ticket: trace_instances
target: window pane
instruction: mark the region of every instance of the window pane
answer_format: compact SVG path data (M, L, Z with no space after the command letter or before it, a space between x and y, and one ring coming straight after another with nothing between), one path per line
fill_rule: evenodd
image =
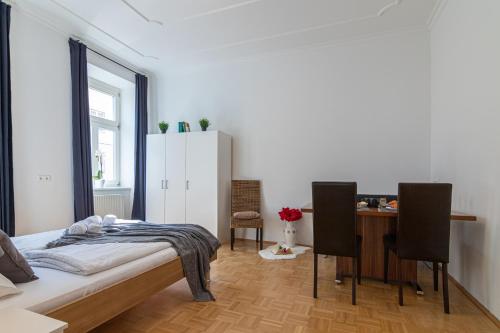
M114 96L94 89L89 87L89 97L90 115L101 118L111 120L115 120L114 109Z
M114 167L115 169L115 160L114 156L115 148L115 139L114 132L110 130L99 128L98 131L98 149L102 157L102 166L103 178L108 181L115 180Z

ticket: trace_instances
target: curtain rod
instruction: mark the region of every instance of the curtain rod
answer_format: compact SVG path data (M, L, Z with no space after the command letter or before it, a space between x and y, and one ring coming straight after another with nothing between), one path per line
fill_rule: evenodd
M87 49L100 56L132 72L136 74L140 74L146 76L148 75L146 75L130 68L131 67L126 66L119 62L115 60L88 46L86 41L79 37L75 35L70 35L70 38L78 41L84 43Z
M107 56L87 46L87 49L104 58L126 69L136 74L145 75L134 70Z

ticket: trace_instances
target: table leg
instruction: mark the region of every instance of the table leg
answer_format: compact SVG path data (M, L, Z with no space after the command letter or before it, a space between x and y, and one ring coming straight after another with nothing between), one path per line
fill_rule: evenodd
M419 296L423 296L424 294L424 292L418 283L418 269L417 267L416 277L415 281L412 281L412 284L416 290L416 294ZM418 262L416 264L418 267Z

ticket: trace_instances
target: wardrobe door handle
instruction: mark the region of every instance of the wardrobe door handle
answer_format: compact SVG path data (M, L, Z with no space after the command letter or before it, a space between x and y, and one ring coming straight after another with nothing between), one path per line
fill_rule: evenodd
M165 189L168 189L168 180L165 180Z
M186 190L189 190L189 180L186 180Z
M164 189L164 181L162 178L161 183L161 189Z

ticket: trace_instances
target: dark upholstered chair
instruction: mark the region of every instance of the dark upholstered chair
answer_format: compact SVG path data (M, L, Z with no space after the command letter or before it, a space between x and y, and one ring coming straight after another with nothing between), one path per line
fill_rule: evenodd
M263 250L263 220L260 215L261 211L260 207L261 201L261 190L260 181L256 180L232 180L232 194L231 213L232 213L230 225L231 233L231 250L234 250L235 232L235 228L256 228L256 242L259 242L259 235L260 237L260 249ZM255 213L255 216L238 217L238 214L244 214L246 213Z
M361 243L361 236L357 236L356 229L356 219L357 211L356 202L357 184L353 182L312 182L313 207L314 265L314 298L317 298L318 254L326 255L352 257L353 268L352 281L352 304L356 305L356 276L359 284L361 280L361 259L360 255Z
M447 266L449 262L450 226L452 184L434 183L400 183L398 193L398 220L396 234L389 234L384 236L384 282L387 283L389 253L390 249L396 254L398 262L399 304L403 306L403 290L401 272L401 259L428 261L433 263L434 275L434 290L438 290L438 263L442 263L442 275L444 306L444 312L449 313L448 279Z

